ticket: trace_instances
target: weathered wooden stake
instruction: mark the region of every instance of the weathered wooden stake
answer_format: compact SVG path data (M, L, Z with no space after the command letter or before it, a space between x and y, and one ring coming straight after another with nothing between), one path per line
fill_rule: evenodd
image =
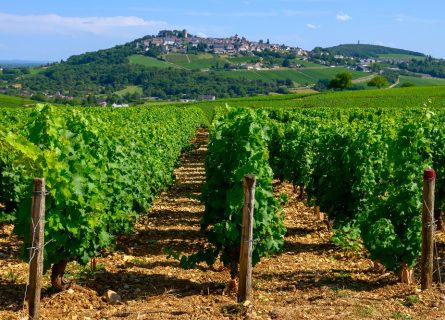
M440 209L435 209L434 215L434 219L437 221L436 224L436 231L444 231L443 215L444 215L442 210Z
M43 257L44 235L45 209L45 183L44 179L34 178L31 214L30 239L30 253L29 280L28 295L29 317L30 320L35 320L39 319L40 303L43 269Z
M314 208L314 212L318 220L322 221L323 219L324 221L324 214L320 212L320 208L319 206L315 206Z
M245 175L243 183L244 195L244 200L243 215L242 228L240 252L240 269L238 295L238 302L242 302L250 299L251 295L252 271L252 261L253 239L253 220L255 197L256 176L252 175Z
M402 269L400 273L400 279L402 283L408 284L412 284L414 281L414 272L412 268L409 268L407 264L405 263L402 264Z
M421 289L424 290L431 289L432 285L433 267L434 225L434 195L436 174L432 167L424 170L423 185L423 199L422 222L422 244L421 267Z
M300 185L299 187L299 191L298 200L303 200L304 198L304 186Z

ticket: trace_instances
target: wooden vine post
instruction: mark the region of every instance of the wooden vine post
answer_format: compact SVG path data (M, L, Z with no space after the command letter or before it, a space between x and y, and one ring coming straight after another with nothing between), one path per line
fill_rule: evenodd
M318 220L322 221L323 219L324 221L324 214L320 212L320 207L318 206L314 206L314 212Z
M28 295L29 319L34 320L39 319L40 303L43 269L44 234L45 210L45 180L41 178L34 179L31 212L30 239L29 282Z
M422 222L422 244L421 267L421 289L424 290L431 289L432 285L433 269L434 229L434 195L436 174L432 167L424 170L423 183L423 199Z
M245 175L243 180L244 198L242 229L240 251L240 269L238 293L238 302L243 302L251 298L252 268L253 233L253 218L255 198L256 177L253 175Z

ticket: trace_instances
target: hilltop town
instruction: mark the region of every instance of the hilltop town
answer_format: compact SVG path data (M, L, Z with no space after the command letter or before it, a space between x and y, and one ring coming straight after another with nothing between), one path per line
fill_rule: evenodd
M250 41L243 37L237 35L227 38L220 38L202 37L191 35L185 30L180 31L176 30L161 30L157 36L147 36L136 42L136 48L146 52L154 48L160 49L161 53L188 53L191 51L204 52L216 54L234 55L239 54L251 54L259 52L268 51L294 54L300 56L307 56L308 52L300 48L281 44L273 44L268 40Z
M269 39L252 41L243 36L235 35L223 38L192 35L185 30L161 30L155 35L149 35L115 47L71 56L65 61L37 67L6 68L0 71L0 93L29 98L37 101L76 105L101 105L120 107L158 100L184 101L211 100L223 98L286 93L311 89L319 91L331 90L330 83L339 73L348 74L354 81L354 90L367 88L366 82L373 78L372 74L383 76L391 86L397 86L401 81L417 83L427 81L441 84L443 79L424 79L428 77L445 78L445 60L430 58L421 53L406 50L366 44L345 44L327 48L317 47L310 51L294 46L271 43Z

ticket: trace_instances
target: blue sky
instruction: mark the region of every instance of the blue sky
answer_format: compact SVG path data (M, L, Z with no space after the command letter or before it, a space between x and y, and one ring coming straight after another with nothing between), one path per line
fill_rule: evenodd
M113 46L149 34L156 34L159 29L187 29L190 33L215 37L238 34L251 40L268 39L273 43L283 43L308 49L356 42L384 45L418 51L445 59L445 1L379 0L372 1L346 0L214 0L205 1L189 0L150 1L134 0L79 0L73 1L51 0L20 0L14 1L0 0L0 59L55 60L65 59L71 55Z

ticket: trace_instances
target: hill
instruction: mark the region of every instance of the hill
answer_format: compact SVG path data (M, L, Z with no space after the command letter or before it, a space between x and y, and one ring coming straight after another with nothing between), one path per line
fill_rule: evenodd
M323 50L327 51L334 55L340 55L352 57L367 58L376 58L382 55L401 55L409 57L426 57L423 53L401 49L393 48L384 46L367 44L342 44L337 46L325 48Z
M146 97L152 99L197 99L204 96L233 97L248 95L266 94L277 91L285 84L284 80L275 80L265 81L237 79L222 76L212 72L202 72L177 68L174 64L139 53L137 46L137 40L129 43L108 49L73 56L62 62L32 72L28 69L19 68L15 69L4 69L0 77L0 89L9 94L35 96L41 101L50 100L57 103L65 103L94 105L98 103L99 99L106 99L109 104L126 102L135 103L142 103L141 97ZM134 91L135 86L141 88ZM124 90L128 88L133 90Z
M379 73L386 72L399 75L421 77L428 75L432 77L445 78L445 60L431 57L419 52L368 44L345 44L326 48L317 47L310 53L310 60L324 65L347 66L356 70L379 72ZM395 82L390 79L391 82Z
M15 95L33 96L35 100L62 103L94 105L105 101L109 104L129 103L138 104L146 100L197 100L207 97L227 98L274 93L283 93L300 86L312 85L321 80L334 78L336 72L346 71L329 68L307 61L302 50L282 45L247 41L245 38L234 37L222 39L216 38L200 38L181 32L171 34L164 34L156 36L148 36L108 49L71 56L66 61L39 68L26 68L4 69L0 76L0 92ZM364 75L360 72L354 72L354 79ZM241 51L242 45L249 49Z
M202 38L191 35L184 31L162 32L156 36L147 36L112 48L71 56L65 61L42 67L5 68L0 74L0 92L18 96L27 96L39 101L49 101L55 103L83 104L88 105L122 103L140 104L147 100L199 100L205 97L228 98L274 93L285 93L301 87L313 86L320 82L327 82L340 72L351 72L353 79L367 79L370 75L369 71L378 72L384 71L390 82L395 83L400 75L417 76L421 73L437 77L445 77L445 64L440 60L434 60L418 52L372 45L347 44L324 49L317 47L312 53L298 48L261 42L253 42L237 36L226 38ZM384 59L393 59L378 69L367 66L364 70L360 57L377 57ZM344 60L335 59L333 55L342 55L352 57ZM396 59L407 59L411 57L416 59L403 64ZM421 81L422 86L433 82ZM410 81L416 85L421 82ZM435 84L441 84L435 80Z

